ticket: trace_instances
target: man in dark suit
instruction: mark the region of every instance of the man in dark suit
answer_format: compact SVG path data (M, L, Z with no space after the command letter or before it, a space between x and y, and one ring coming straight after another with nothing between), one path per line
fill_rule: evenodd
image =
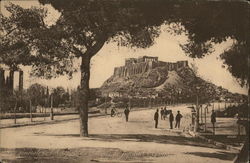
M180 128L180 123L182 116L180 113L180 111L177 111L176 119L176 123L175 128L177 127Z
M170 125L170 129L173 129L173 125L174 117L171 109L169 112L169 119Z
M211 118L211 122L213 126L213 134L215 134L215 128L216 116L216 112L215 114L214 110L212 110Z
M158 126L158 120L159 116L158 111L159 113L158 109L157 109L154 115L155 124L155 128L159 127Z
M127 106L124 111L125 116L126 118L126 122L128 122L128 118L130 110L129 110Z

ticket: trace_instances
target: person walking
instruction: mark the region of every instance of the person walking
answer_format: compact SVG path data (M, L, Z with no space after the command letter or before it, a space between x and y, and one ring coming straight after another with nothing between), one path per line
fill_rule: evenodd
M170 129L173 129L173 125L174 117L171 109L169 112L169 119L170 125Z
M213 134L215 134L215 128L216 116L216 112L215 114L214 110L212 110L211 118L211 122L213 126Z
M182 116L180 113L180 111L177 111L176 119L176 123L175 128L177 127L180 128L180 123Z
M111 117L113 117L115 113L115 110L112 106L111 113Z
M155 128L159 127L158 126L158 118L159 116L158 111L160 110L157 109L154 115L155 124Z
M166 113L167 113L166 106L164 109L164 114L163 119L165 120L167 116Z
M162 107L160 112L161 116L161 120L163 120L164 115L164 111Z
M130 110L129 110L127 106L124 111L125 116L126 118L126 122L128 122L128 118Z

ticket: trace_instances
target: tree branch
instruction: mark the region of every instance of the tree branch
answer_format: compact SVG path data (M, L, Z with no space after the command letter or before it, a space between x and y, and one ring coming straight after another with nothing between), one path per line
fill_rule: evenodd
M71 52L75 53L76 57L79 57L83 54L81 50L80 50L76 47L73 45L73 50L75 50Z
M103 37L99 38L99 39L94 45L87 49L87 51L83 54L85 55L89 55L90 58L94 56L104 45L107 39L105 38L107 37Z
M10 34L15 30L19 28L16 27L12 29L8 32L7 33L4 37L8 36Z

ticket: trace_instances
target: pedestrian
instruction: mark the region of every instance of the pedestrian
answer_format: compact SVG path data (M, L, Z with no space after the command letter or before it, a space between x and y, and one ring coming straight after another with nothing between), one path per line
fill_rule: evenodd
M167 118L168 114L169 114L169 110L165 109L167 108L165 106L164 111L165 118Z
M172 111L173 110L169 110L169 115L170 113L169 117L170 127L170 129L173 129L173 125L174 117Z
M155 128L159 127L158 126L158 120L159 114L158 113L158 109L157 109L154 115L155 124Z
M113 107L111 110L111 117L113 117L115 113L115 111Z
M177 111L176 119L176 123L175 128L177 127L180 128L180 123L182 116L180 113L180 111Z
M128 122L128 118L130 110L129 110L127 106L124 111L125 116L126 118L126 122Z
M161 120L163 120L164 115L164 111L162 107L160 112L161 116Z
M163 118L165 121L166 117L166 113L167 111L165 106L164 110L164 114Z
M211 122L213 126L213 134L215 134L215 128L216 116L216 112L215 114L214 110L212 110L211 118Z

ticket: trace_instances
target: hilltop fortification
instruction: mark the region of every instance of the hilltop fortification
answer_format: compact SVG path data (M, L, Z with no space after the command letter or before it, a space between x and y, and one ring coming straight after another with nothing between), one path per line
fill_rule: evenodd
M169 71L177 70L184 67L188 67L188 61L167 62L160 61L159 62L158 57L141 56L143 57L135 58L129 58L125 60L125 66L117 67L114 70L114 74L112 75L119 77L126 77L130 76L144 73L149 71L158 67L165 67Z
M152 57L144 56L139 58L130 58L125 60L125 65L120 67L116 67L113 75L104 82L100 89L103 97L120 97L125 98L132 97L142 99L158 98L163 99L169 101L176 99L183 102L192 102L196 101L197 95L197 87L199 87L199 91L200 101L204 101L229 98L233 99L237 95L234 95L227 90L219 87L198 77L188 65L188 61L168 62L163 62L158 60L158 57Z

